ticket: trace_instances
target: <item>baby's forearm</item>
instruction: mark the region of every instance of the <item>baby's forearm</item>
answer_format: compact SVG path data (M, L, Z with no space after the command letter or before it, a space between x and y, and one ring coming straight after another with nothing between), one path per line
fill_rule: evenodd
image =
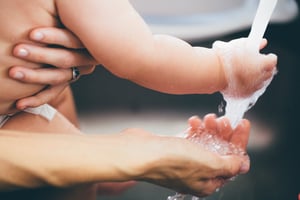
M129 79L145 87L162 92L176 94L190 94L213 93L219 91L225 87L226 87L226 82L221 64L220 64L219 59L215 52L211 48L197 47L193 47L189 44L179 39L165 35L153 35L153 44L145 44L151 46L152 46L152 51L143 54L145 62L140 66L136 64L137 70Z
M128 47L123 47L128 50L128 53L119 55L118 59L111 59L109 63L104 61L103 65L114 74L122 78L127 79L147 88L166 93L175 94L204 94L213 93L221 90L226 87L226 82L223 70L216 52L209 48L199 47L193 47L184 41L174 37L166 35L141 34L140 39L142 42L137 44L135 43L128 44Z

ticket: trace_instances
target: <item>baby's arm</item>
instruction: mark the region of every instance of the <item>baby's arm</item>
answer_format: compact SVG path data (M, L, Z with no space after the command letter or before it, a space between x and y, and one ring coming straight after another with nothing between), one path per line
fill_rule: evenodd
M60 18L65 26L77 35L95 58L113 73L123 78L128 79L148 88L163 92L176 94L201 93L211 93L224 90L228 87L230 81L225 73L223 60L218 53L214 49L198 47L193 47L181 40L167 35L153 35L145 23L127 0L98 1L88 0L84 1L76 0L71 4L66 0L56 0ZM266 80L266 76L261 73L261 71L272 71L276 64L276 58L268 56L264 59L260 59L261 54L250 55L246 53L238 54L234 55L235 60L246 60L248 67L237 65L231 66L234 68L242 68L243 70L235 70L239 74L234 74L237 78L239 82L243 83L244 89L246 83L247 92L261 87L261 82ZM255 86L251 80L249 88L247 88L248 80L258 79ZM258 66L252 66L256 61L252 62L253 59L259 61ZM247 46L242 46L241 52L245 50ZM243 69L247 68L247 74ZM242 94L239 96L244 96L249 94Z
M187 43L174 37L163 35L153 35L148 27L142 19L126 0L110 1L91 1L93 0L81 1L77 0L71 3L66 0L57 0L57 5L60 17L64 25L75 33L81 40L95 58L113 73L123 78L129 79L145 87L163 92L179 94L186 93L213 93L226 87L226 84L222 69L217 56L213 50L199 47L193 48Z

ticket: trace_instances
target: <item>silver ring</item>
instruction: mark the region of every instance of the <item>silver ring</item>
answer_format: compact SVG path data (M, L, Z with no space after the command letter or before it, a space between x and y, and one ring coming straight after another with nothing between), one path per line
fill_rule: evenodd
M73 67L71 68L72 72L72 77L70 81L70 82L74 82L78 80L80 77L80 72L78 68L77 67Z

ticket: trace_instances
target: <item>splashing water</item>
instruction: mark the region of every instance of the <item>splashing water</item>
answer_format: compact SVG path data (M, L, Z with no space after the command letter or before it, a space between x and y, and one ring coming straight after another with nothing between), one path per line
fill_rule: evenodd
M178 193L177 192L174 196L170 196L166 199L169 200L184 200L186 196L186 195Z
M177 193L173 196L170 196L166 199L169 200L184 200L186 197L187 196L179 193ZM193 196L192 195L191 200L201 200L199 197ZM203 197L202 200L204 200Z
M194 135L189 138L189 140L196 143L206 150L210 151L211 152L216 153L222 156L229 155L239 155L243 156L247 154L241 149L237 147L233 144L220 138L219 136L211 134L211 133L204 132L200 134L199 133L195 133Z
M236 98L232 97L233 95L222 93L223 97L226 102L225 115L230 121L233 128L237 126L237 125L243 117L244 113L254 106L259 97L263 94L268 86L271 82L276 72L274 71L272 76L269 80L265 81L263 87L255 92L249 97L245 98ZM252 41L248 43L252 45L248 47L256 51L259 51L259 47L263 37L265 31L278 0L260 0L260 2L252 26L248 39L248 40ZM195 134L195 137L190 137L189 139L194 142L195 142L207 150L223 155L235 154L236 155L245 155L246 153L242 150L236 147L232 144L225 141L215 136L208 133L204 133L202 134ZM169 196L166 200L184 200L188 195L177 193L173 196ZM199 200L202 199L192 195L191 200Z
M274 72L272 77L265 82L263 87L255 92L249 97L245 98L236 98L229 95L227 95L223 93L223 97L226 102L225 113L225 117L227 117L230 121L232 127L235 128L243 117L245 112L249 110L252 106L254 106L259 97L264 93L266 89L272 81L273 77L276 72Z

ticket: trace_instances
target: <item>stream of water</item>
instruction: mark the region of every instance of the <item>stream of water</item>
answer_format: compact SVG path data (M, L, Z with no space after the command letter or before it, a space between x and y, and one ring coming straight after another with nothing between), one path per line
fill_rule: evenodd
M250 96L246 98L236 98L229 94L222 93L223 97L226 102L225 115L230 121L232 127L236 127L237 125L243 117L245 112L254 106L259 97L263 94L268 86L272 82L273 77L276 72L274 72L272 77L268 80L264 82L264 86L260 89L255 92ZM277 0L260 0L258 8L251 29L248 39L249 40L247 48L251 48L255 51L259 51L259 47L268 24L274 9L277 3ZM204 134L196 135L198 136L190 139L203 147L207 150L217 153L221 155L234 154L244 154L244 152L234 146L234 145L212 135L203 133ZM177 193L173 196L169 196L166 200L182 200L186 199L187 195ZM192 195L191 200L199 200L201 199Z

